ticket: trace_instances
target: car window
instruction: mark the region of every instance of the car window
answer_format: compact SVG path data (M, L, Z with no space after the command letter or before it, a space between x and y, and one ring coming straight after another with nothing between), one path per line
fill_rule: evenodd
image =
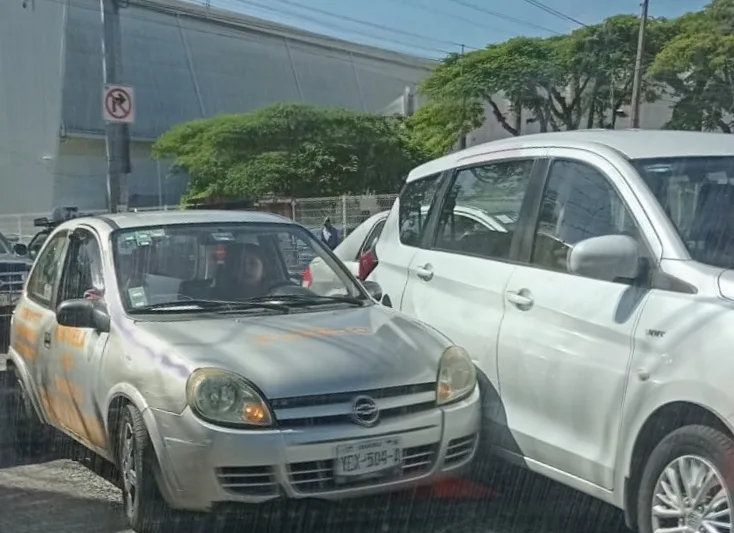
M430 176L407 183L400 194L399 203L399 232L401 244L418 247L424 233L430 210L435 198L440 182L440 174Z
M384 219L377 222L368 235L363 244L358 254L357 253L357 258L361 257L365 253L375 248L375 246L382 232L383 228L385 224L385 219Z
M275 294L292 294L308 296L363 296L362 291L328 254L311 233L301 227L279 224L270 226L236 223L218 224L188 224L141 228L133 230L118 230L113 237L114 256L119 288L125 307L129 310L156 304L166 304L194 299L239 302ZM304 285L304 272L315 257L321 258L324 269L329 269L334 282L329 287L328 294L314 291Z
M536 265L563 272L567 271L566 261L568 252L573 245L585 239L606 235L623 234L631 236L639 241L639 233L633 218L607 177L589 164L575 161L555 161L551 167L543 198L532 251L531 262Z
M38 258L28 281L28 287L27 291L30 298L42 305L50 307L53 296L53 291L61 271L63 254L67 240L67 232L62 232L55 235Z
M505 259L509 258L511 244L515 230L515 226L529 180L534 161L529 159L498 162L461 170L458 172L443 204L433 248L452 252L463 253L496 259Z
M92 295L100 297L104 294L104 285L101 253L98 241L91 232L84 230L77 230L70 242L70 247L66 259L60 287L60 296L59 301L88 297Z

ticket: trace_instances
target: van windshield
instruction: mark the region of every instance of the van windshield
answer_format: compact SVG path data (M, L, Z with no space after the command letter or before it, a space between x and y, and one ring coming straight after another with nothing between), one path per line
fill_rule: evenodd
M631 160L632 163L665 210L681 237L693 259L715 267L734 268L734 156L719 156L715 157L678 157Z

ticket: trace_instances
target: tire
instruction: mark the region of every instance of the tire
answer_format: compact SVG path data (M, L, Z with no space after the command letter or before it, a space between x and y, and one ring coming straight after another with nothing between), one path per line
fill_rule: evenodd
M157 459L142 416L135 406L128 404L124 408L120 423L117 442L116 460L119 468L122 487L123 507L129 526L137 533L159 533L167 530L167 521L170 517L170 512L159 490L155 475L157 467ZM135 475L135 480L130 476L133 471Z
M118 431L116 455L123 500L123 508L130 528L136 533L216 533L216 521L212 515L174 510L170 508L159 490L156 474L159 468L157 457L141 414L134 405L129 404L124 407ZM132 493L128 469L132 458L136 470L137 494ZM128 443L134 444L131 454L126 446Z
M637 509L637 522L640 533L653 533L658 528L687 526L691 532L706 531L705 523L711 524L711 520L729 524L729 528L717 528L721 531L729 531L734 513L733 499L734 479L734 440L717 430L706 426L691 425L673 431L656 446L645 465L638 494ZM694 502L687 501L684 506L678 506L664 491L662 485L663 480L669 493L675 485L671 478L680 486L680 494L686 499L692 493ZM710 471L712 481L709 489L698 499L696 489L701 487L699 475L703 477ZM680 469L682 465L684 472L695 481L693 490L689 491ZM679 516L663 516L661 511L679 512ZM729 514L721 513L728 507ZM718 494L724 497L714 497ZM659 498L659 493L664 499ZM654 514L653 507L657 510Z
M45 453L48 449L51 443L52 428L41 421L27 393L21 377L14 367L10 366L0 380L3 384L3 413L6 418L5 426L9 429L8 433L11 439L13 449L20 461L26 461Z

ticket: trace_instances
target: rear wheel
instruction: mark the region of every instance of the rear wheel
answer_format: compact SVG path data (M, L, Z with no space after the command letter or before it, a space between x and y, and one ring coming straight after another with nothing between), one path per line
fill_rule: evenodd
M653 451L645 467L638 495L638 525L641 533L677 532L682 533L730 533L732 524L734 473L734 442L726 435L710 427L693 425L680 428L663 439Z

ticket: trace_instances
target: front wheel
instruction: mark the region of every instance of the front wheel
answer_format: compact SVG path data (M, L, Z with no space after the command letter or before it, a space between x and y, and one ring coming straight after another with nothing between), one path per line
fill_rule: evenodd
M640 533L730 533L732 523L734 476L734 441L723 433L710 427L693 425L678 429L667 436L654 449L645 467L641 481L637 505L638 525Z
M159 491L155 476L156 456L141 414L134 405L126 405L120 421L117 445L117 461L120 471L123 493L123 505L126 517L131 528L137 533L150 533L166 530L167 506Z
M156 478L156 472L159 467L156 455L141 413L135 406L128 404L123 411L118 430L116 457L122 486L123 506L128 523L135 533L166 533L170 532L183 533L212 533L216 530L210 526L214 523L209 516L172 510L167 504L160 492Z

